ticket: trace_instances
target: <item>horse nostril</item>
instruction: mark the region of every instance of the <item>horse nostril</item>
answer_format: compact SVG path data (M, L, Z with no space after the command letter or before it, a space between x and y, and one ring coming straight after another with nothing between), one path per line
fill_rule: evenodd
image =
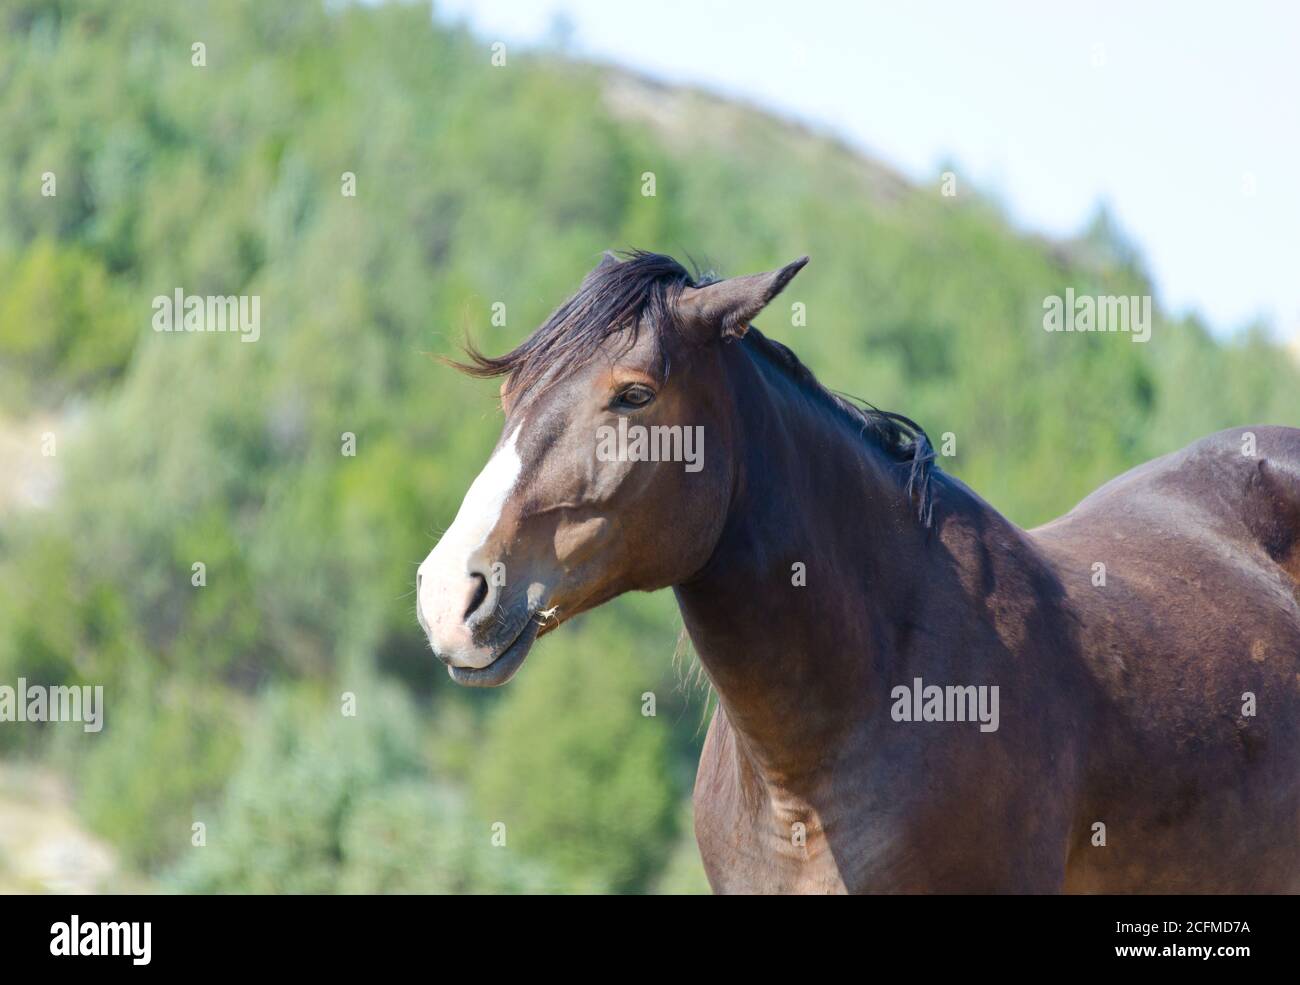
M488 583L486 577L478 573L472 573L471 577L477 579L477 586L464 614L465 621L469 621L485 601L488 593Z

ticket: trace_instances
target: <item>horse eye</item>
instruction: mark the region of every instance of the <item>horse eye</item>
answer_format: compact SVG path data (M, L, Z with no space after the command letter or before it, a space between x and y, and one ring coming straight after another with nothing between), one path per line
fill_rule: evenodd
M635 408L646 406L654 399L655 393L648 387L641 385L633 385L622 391L616 398L616 403L621 406Z

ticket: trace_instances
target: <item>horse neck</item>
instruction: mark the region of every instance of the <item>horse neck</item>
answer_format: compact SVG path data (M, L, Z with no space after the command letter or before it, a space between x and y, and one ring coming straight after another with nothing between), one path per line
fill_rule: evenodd
M760 772L793 780L817 772L827 752L864 733L872 715L885 705L892 658L930 564L927 531L917 522L915 508L898 479L899 464L860 435L861 429L764 357L736 344L725 359L735 400L733 499L720 541L704 571L675 589L689 636L744 752Z

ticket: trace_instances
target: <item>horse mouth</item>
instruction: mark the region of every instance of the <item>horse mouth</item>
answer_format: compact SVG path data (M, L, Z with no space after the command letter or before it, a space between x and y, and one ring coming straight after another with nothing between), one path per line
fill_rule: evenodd
M474 687L496 687L507 683L519 669L536 639L542 624L531 612L516 637L490 664L480 668L459 667L448 665L448 674L454 682L463 686Z

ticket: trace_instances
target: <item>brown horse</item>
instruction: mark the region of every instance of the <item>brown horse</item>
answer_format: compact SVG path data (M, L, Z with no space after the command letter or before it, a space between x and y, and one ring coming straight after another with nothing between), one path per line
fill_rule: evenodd
M825 390L788 349L750 328L751 321L802 267L704 284L668 257L638 253L603 260L569 301L515 351L496 359L471 350L471 373L503 376L504 435L447 533L419 569L418 614L434 651L458 683L490 687L510 680L540 633L625 591L674 588L694 648L719 698L699 767L694 797L697 838L711 886L725 892L1297 892L1300 884L1300 430L1269 426L1222 432L1112 480L1062 518L1029 532L1010 523L959 481L937 470L926 434L905 417L860 407Z

